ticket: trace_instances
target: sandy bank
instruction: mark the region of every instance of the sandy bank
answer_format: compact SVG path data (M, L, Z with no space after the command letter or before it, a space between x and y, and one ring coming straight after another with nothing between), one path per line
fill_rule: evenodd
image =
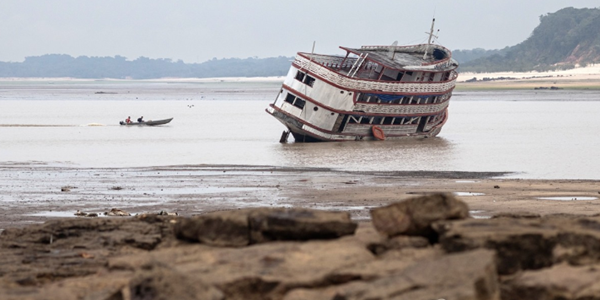
M462 90L508 89L521 89L548 88L553 87L567 89L600 89L600 65L590 65L590 66L558 71L538 72L505 72L483 73L474 73L468 72L459 74L457 81L457 89ZM474 82L465 82L474 78L478 80ZM493 79L488 81L482 81L483 78Z

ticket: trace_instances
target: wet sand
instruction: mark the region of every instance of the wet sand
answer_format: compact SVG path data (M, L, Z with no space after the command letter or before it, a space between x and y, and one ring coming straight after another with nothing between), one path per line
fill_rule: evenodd
M468 204L474 217L484 218L501 213L529 212L544 215L561 213L590 215L600 213L600 186L598 181L576 180L526 180L505 178L506 173L486 172L439 172L417 171L395 172L353 172L314 168L286 168L267 166L211 165L194 165L134 168L91 168L56 166L41 164L15 164L5 163L0 166L0 198L3 205L0 209L0 228L20 227L61 217L72 218L77 210L101 214L113 208L119 208L133 214L164 211L177 212L183 216L188 216L221 210L229 210L250 207L302 207L349 212L355 221L369 221L369 209L425 193L442 192L454 193Z

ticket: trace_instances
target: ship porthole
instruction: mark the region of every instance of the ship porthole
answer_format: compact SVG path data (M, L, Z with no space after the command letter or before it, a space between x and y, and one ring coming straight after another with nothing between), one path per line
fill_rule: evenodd
M317 109L319 108L315 106L313 109L315 111L319 110Z
M340 94L343 94L344 92L345 91L340 91Z

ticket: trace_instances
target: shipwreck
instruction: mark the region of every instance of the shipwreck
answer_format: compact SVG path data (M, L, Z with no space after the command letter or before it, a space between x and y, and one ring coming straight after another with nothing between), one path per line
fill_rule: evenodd
M396 43L386 46L363 46L359 48L339 47L346 52L345 56L298 52L275 100L266 110L270 114L288 128L282 135L281 142L286 141L289 133L293 135L296 142L375 140L434 137L439 134L448 117L448 106L456 81L458 64L453 58L450 50L431 41L435 38L433 22L427 44L400 46Z

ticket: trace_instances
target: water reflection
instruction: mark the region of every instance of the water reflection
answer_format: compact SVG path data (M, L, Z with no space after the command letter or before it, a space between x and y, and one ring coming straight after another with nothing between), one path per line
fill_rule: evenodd
M443 138L437 137L419 140L379 141L342 142L312 143L296 143L282 144L275 153L279 158L294 166L302 166L323 167L348 170L438 170L447 169L453 160L453 143Z

